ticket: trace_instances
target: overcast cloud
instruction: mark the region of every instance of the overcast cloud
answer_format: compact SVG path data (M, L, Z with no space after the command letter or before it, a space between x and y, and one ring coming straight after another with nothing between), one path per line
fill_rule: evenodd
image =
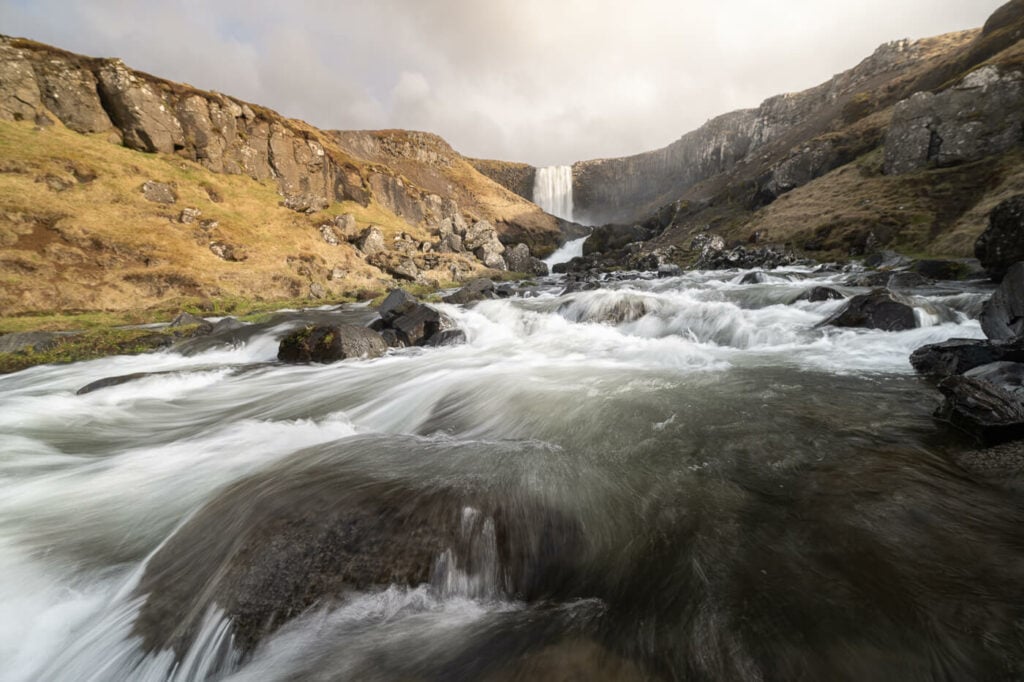
M466 155L546 165L634 153L663 146L717 114L756 105L770 95L808 88L859 62L883 42L980 26L1004 0L865 0L837 3L815 0L505 0L293 0L287 3L257 0L0 0L0 32L23 36L94 56L119 56L135 69L259 103L327 129L410 128L439 133Z

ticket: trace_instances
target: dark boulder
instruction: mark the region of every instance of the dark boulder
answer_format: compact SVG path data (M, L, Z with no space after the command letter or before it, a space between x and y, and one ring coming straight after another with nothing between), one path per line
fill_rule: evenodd
M983 307L980 319L983 331L990 339L1012 339L1024 334L1024 263L1016 263L1005 272L1000 285Z
M560 295L565 295L584 291L588 291L600 289L601 285L597 282L593 281L578 280L578 281L569 282L563 290Z
M979 274L985 274L979 262L973 259L948 260L938 259L926 259L914 262L910 267L912 271L932 280L945 281L954 281L967 279Z
M104 378L92 382L84 386L76 391L76 395L85 395L95 391L128 383L150 376L170 373L166 372L151 373L149 372L141 372Z
M378 313L383 321L390 321L411 311L421 304L413 295L400 288L396 288L391 291L378 307Z
M716 242L711 242L702 247L702 254L695 265L695 269L712 270L735 269L762 269L769 270L808 261L803 261L788 249L768 246L766 247L750 248L740 245L728 250L715 250Z
M380 333L386 345L393 347L404 347L428 345L434 336L446 331L454 329L455 325L453 320L431 306L422 303L403 289L396 289L391 291L378 308L381 317L370 325L371 329Z
M767 275L761 271L754 271L746 274L740 279L739 284L744 285L767 283L768 279Z
M542 261L532 256L528 246L524 244L518 244L513 247L507 249L504 255L507 262L507 266L510 271L543 276L548 274L548 266Z
M231 619L235 646L249 653L263 637L317 605L339 605L356 591L431 584L444 590L446 573L462 567L480 583L480 597L529 601L565 597L578 581L570 579L574 557L582 553L584 542L579 522L537 501L525 491L503 491L463 480L430 477L425 484L401 479L398 474L416 468L418 458L469 454L450 444L433 446L414 439L391 438L385 441L367 437L348 440L343 447L327 446L311 449L227 488L179 528L148 562L135 593L146 599L134 626L148 652L169 648L183 655L199 631L204 616L215 603ZM376 478L365 472L381 466L389 473Z
M621 249L630 243L646 241L655 234L639 225L603 225L594 229L583 245L583 254L586 256L597 253L606 253Z
M278 359L287 363L306 363L313 362L328 363L351 358L379 358L387 349L387 345L379 334L368 328L349 324L340 325L311 325L291 333L281 340L278 353Z
M974 368L962 375L948 377L938 387L945 397L945 402L936 413L936 417L966 431L990 443L1016 439L1024 436L1024 364L1013 362L997 362Z
M684 273L683 269L678 265L674 264L663 264L658 266L657 273L658 278L669 278L682 276Z
M1018 195L999 204L990 214L988 228L980 235L975 244L975 255L990 277L995 281L1001 281L1009 268L1014 264L1024 260L1024 195Z
M795 301L821 302L831 300L840 300L846 298L843 294L833 288L822 286L816 286L806 291L805 291L798 296Z
M887 331L898 331L912 329L917 326L914 310L903 298L885 289L880 289L853 298L841 309L817 326L829 326L877 329Z
M934 284L931 280L919 273L911 271L902 271L893 273L889 277L886 286L892 290L917 288Z
M435 334L429 338L425 345L433 347L439 347L464 344L468 340L464 331L460 329L448 329Z
M1024 362L1024 338L1007 341L996 341L973 339L951 339L941 343L924 346L914 351L910 357L911 364L918 373L935 377L945 377L962 374L980 366L1001 361Z
M464 305L481 300L497 298L494 281L486 278L478 278L471 281L455 292L441 299L446 303Z
M869 268L884 269L893 269L907 266L911 263L910 259L894 251L883 250L869 255L865 258L864 265Z

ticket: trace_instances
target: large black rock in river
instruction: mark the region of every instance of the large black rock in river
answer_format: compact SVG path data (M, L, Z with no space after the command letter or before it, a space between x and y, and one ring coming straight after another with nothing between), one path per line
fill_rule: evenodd
M263 637L315 605L336 605L353 593L396 585L413 586L433 582L441 587L459 569L477 586L468 596L533 600L570 595L569 566L582 555L582 529L570 518L519 491L469 484L416 483L391 476L372 477L365 473L368 458L397 468L413 466L417 453L428 457L427 446L412 439L384 441L368 438L301 452L265 472L232 486L198 513L167 542L151 560L137 590L147 597L136 626L150 651L171 647L183 654L193 642L206 611L216 604L232 621L236 645L249 652Z

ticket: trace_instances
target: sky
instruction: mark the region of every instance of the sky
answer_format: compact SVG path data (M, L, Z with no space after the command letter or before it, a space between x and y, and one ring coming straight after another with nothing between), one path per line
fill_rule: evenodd
M0 0L0 33L25 37L91 56L119 57L136 70L234 96L329 129L408 128L438 133L466 156L528 162L539 166L626 155L661 147L721 113L756 106L768 96L809 88L858 63L882 43L977 27L1005 0L862 0L838 3L815 0L289 0Z

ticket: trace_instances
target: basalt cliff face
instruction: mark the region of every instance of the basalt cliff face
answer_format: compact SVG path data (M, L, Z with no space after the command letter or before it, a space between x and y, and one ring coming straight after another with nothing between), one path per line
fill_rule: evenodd
M0 274L5 280L0 312L110 308L147 305L169 297L262 296L284 298L378 291L403 278L428 284L468 277L483 268L483 257L446 236L483 221L494 227L495 243L487 247L491 267L499 263L501 244L525 243L536 255L546 255L564 240L560 221L483 175L436 135L404 131L346 132L320 130L256 105L130 70L121 60L88 58L24 39L0 37L0 165ZM155 185L168 187L159 200L141 190ZM366 250L363 233L373 227L382 235L381 249L374 233Z
M946 255L969 255L973 239L984 227L986 213L1001 200L1022 190L1022 143L1024 139L1024 0L1014 0L996 11L983 28L914 41L902 40L884 45L858 65L807 91L771 97L757 108L729 113L714 119L665 148L624 158L584 161L573 164L575 214L590 224L641 222L662 233L652 244L686 246L695 234L712 230L729 240L785 242L800 249L827 257L856 255L881 246ZM487 175L520 192L508 179L523 171L491 165Z

